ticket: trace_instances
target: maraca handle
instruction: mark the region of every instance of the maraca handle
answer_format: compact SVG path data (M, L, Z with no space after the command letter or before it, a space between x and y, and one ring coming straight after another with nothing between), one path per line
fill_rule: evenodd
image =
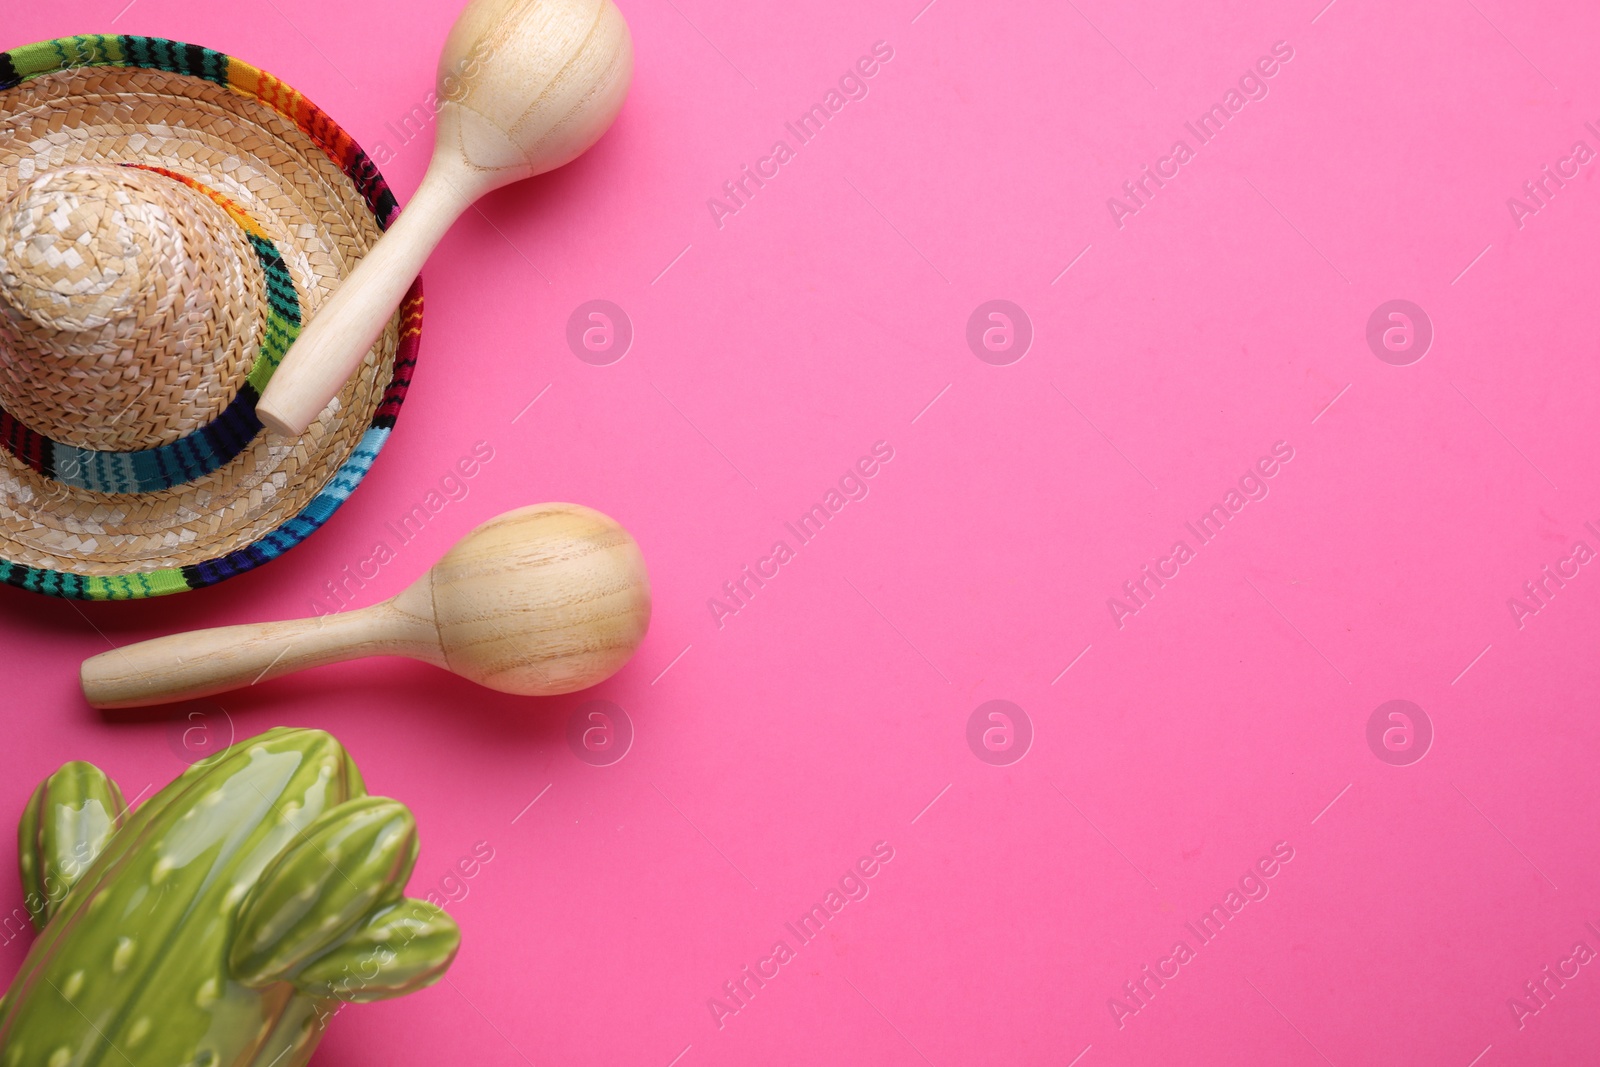
M303 669L370 655L402 655L443 666L444 659L432 621L404 612L390 600L362 610L310 619L223 627L158 638L102 653L83 662L80 674L82 689L91 706L102 709L138 707L200 697L240 688Z
M257 404L256 414L266 428L283 436L300 436L338 394L385 327L430 254L452 224L482 192L480 177L449 156L436 155L415 197L393 225L319 309L286 354Z

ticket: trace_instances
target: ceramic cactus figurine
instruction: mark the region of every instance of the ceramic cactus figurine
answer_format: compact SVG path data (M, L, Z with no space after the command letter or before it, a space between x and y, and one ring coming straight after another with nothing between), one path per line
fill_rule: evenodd
M0 1067L177 1067L304 1067L330 1018L340 1004L400 996L440 979L458 949L459 930L438 906L402 896L419 848L412 814L397 801L367 795L358 769L336 740L319 730L274 729L193 766L135 812L127 812L116 784L87 763L69 763L39 786L24 813L19 835L23 884L39 935L0 1007Z

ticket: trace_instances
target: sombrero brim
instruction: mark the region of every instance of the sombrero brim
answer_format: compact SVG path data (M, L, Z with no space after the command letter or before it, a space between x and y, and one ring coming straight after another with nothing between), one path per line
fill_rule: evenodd
M374 163L323 111L269 74L215 51L159 38L85 35L0 52L0 201L36 172L87 162L156 170L195 187L220 203L282 261L299 315L309 318L392 222L399 208ZM230 453L215 453L216 466L139 479L133 460L114 455L68 477L54 467L48 442L0 412L0 582L36 592L80 599L130 599L175 593L213 584L276 559L324 524L366 474L391 431L411 378L420 336L422 297L420 279L340 397L299 440L269 439L253 416L253 401L298 330L299 320L271 322L249 380L237 382Z

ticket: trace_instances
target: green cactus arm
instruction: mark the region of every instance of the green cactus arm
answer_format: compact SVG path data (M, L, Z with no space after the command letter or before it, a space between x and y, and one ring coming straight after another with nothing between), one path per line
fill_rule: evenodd
M73 761L62 766L37 787L26 806L18 829L19 865L26 907L36 929L42 931L64 898L106 846L114 832L122 825L127 809L121 790L106 774L87 762Z
M414 818L404 805L391 799L367 796L338 805L318 817L263 873L243 903L229 952L229 971L239 982L257 988L292 977L301 967L345 937L371 915L399 900L415 863L418 847Z
M312 996L362 1003L405 995L436 983L453 961L460 944L460 930L450 916L436 905L413 898L406 898L376 914L327 953L303 968L293 980L295 987Z

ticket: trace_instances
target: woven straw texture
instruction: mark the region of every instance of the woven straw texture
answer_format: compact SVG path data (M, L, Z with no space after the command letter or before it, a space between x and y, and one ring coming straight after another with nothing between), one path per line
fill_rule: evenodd
M326 115L272 76L211 50L159 39L92 35L0 52L0 581L42 593L88 599L156 596L215 583L277 557L322 525L365 474L394 424L415 360L423 307L419 281L338 399L303 436L290 442L262 433L253 404L300 328L391 223L399 209L373 164Z

